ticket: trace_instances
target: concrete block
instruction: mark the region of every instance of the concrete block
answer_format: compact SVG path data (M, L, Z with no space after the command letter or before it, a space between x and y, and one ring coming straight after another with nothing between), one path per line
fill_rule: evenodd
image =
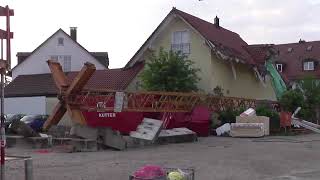
M72 126L70 131L70 135L75 136L76 136L87 139L91 139L96 140L98 136L98 129L96 128L92 128L87 126L83 126L78 124L76 124Z
M76 152L75 146L72 143L72 138L53 138L52 141L53 142L53 146L52 150L55 152L65 153L69 153Z
M25 141L24 136L12 135L7 135L6 138L6 147L9 148L19 146L25 147L27 146L27 142Z
M70 131L70 128L68 127L63 126L59 125L55 125L53 126L48 130L47 134L48 134L54 137L67 137L65 136L69 135Z
M172 143L177 143L192 142L197 141L197 134L187 128L173 128L175 129L161 130L161 131L157 140L157 141L159 144Z
M134 138L141 139L153 142L157 141L155 140L157 139L162 127L162 121L148 118L144 118L141 124L137 127L136 131L131 132L130 135L130 136Z
M97 146L97 142L96 140L88 139L82 139L72 138L71 143L71 144L73 147L74 152L91 152L96 151L98 150Z
M126 141L120 133L119 131L115 131L110 128L103 128L99 129L99 137L103 138L101 143L106 146L119 150L125 150L127 147L127 143Z
M125 139L127 144L127 148L138 148L150 146L154 146L154 143L153 142L141 139L133 138L129 136L125 136L124 139Z
M52 138L52 142L53 146L66 145L70 145L71 143L72 138Z
M40 148L48 148L52 147L52 137L50 136L46 137L28 137L27 140L30 144L31 142L32 147L37 149Z

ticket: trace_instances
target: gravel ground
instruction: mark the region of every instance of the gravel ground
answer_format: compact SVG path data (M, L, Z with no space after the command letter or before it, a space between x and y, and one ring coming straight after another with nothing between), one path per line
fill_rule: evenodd
M129 149L125 151L115 151L109 150L96 152L78 153L57 153L53 152L41 153L31 150L13 148L7 149L8 155L25 155L32 156L33 160L34 176L34 180L127 180L129 173L146 164L153 164L171 167L194 167L196 172L196 180L269 180L273 179L278 180L318 180L320 176L320 135L312 134L308 135L287 137L271 137L256 139L245 139L214 137L201 138L195 143L160 145L159 146ZM24 172L23 161L11 161L6 164L6 180L24 180Z

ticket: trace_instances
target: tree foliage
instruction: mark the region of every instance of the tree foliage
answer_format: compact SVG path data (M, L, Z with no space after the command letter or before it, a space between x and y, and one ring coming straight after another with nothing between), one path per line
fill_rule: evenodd
M304 79L297 82L297 88L293 90L289 90L283 94L283 95L280 100L281 107L285 110L288 111L293 112L298 107L302 107L301 111L299 112L299 116L305 119L315 120L316 116L316 111L318 107L319 109L320 103L320 85L315 78L311 77L305 77Z
M171 51L167 52L161 48L157 56L153 53L146 63L145 69L143 71L141 75L142 87L147 90L154 91L160 91L183 92L189 92L198 90L197 83L200 79L196 73L200 70L193 67L194 63L185 56L179 52L175 52Z
M280 104L281 106L284 111L293 112L295 111L297 107L301 107L304 106L304 97L301 91L299 90L289 90L285 92L280 99Z

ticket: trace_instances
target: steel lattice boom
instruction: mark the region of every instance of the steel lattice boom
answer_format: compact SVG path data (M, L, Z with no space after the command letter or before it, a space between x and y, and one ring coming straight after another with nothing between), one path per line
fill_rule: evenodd
M59 97L60 101L55 108L52 114L46 122L43 129L47 129L52 125L58 123L67 110L72 120L81 124L85 124L86 122L81 112L85 111L90 112L115 112L117 100L117 92L113 90L99 89L83 89L83 88L95 71L94 64L86 63L75 79L74 79L70 85L59 63L49 60L48 63L53 76L53 78L59 90ZM122 103L120 105L121 111L126 112L165 112L169 113L180 112L191 112L196 105L203 105L208 107L213 111L222 111L228 109L247 108L251 107L256 108L258 101L253 99L249 99L225 97L221 97L196 93L161 92L121 92L123 97ZM277 105L276 102L271 102L271 104L275 109Z

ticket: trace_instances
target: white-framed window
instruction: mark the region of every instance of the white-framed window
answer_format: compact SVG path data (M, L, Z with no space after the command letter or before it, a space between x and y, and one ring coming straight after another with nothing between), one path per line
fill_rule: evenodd
M177 31L173 32L172 36L171 49L172 51L177 52L179 51L184 54L190 54L190 32L187 30L183 30L185 31Z
M60 37L58 39L58 46L64 46L64 38Z
M307 61L303 63L303 69L306 71L313 71L314 69L314 61Z
M60 63L62 66L63 71L66 72L70 72L71 70L71 55L51 55L50 58L50 60L53 60Z
M49 59L54 61L58 62L59 58L59 56L57 55L51 55Z
M66 72L70 72L71 70L71 56L64 56L63 59L63 71Z
M279 72L282 72L283 70L283 64L276 64L276 67Z

